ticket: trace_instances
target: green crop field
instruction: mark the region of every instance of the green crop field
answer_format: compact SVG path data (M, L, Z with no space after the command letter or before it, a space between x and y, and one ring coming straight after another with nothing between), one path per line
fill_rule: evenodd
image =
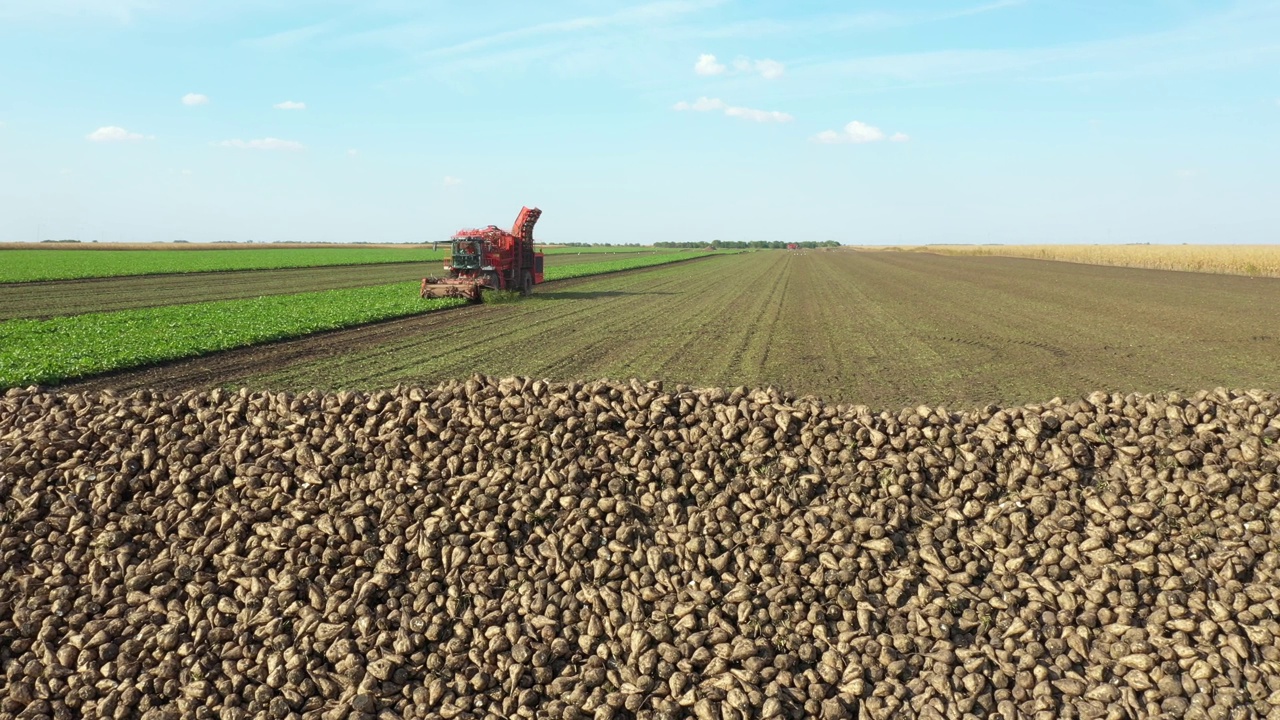
M414 247L402 249L345 247L341 248L291 248L192 250L132 250L0 249L0 283L83 278L176 273L199 273L203 272L408 262L417 262L443 259L445 251Z
M394 284L201 303L194 303L57 317L45 320L11 320L0 323L0 387L52 382L202 354L465 304L459 300L423 300L418 297L418 281ZM552 280L616 272L696 258L708 254L684 252L621 258L547 268L546 278Z
M417 283L409 283L227 301L185 304L108 313L95 313L42 320L12 320L0 324L0 385L7 386L42 383L206 353L251 344L464 304L456 299L421 300L416 294Z

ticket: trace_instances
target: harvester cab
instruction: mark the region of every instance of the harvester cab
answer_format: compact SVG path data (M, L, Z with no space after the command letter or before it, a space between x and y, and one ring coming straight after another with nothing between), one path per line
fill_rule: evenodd
M475 241L455 237L452 241L452 255L449 267L461 270L479 270L482 266L482 254L481 249Z
M543 254L534 250L533 228L541 214L540 209L524 207L521 211L510 233L491 225L486 228L460 230L451 240L451 254L443 268L447 274L444 278L427 277L423 279L420 292L421 297L455 297L478 301L484 289L517 290L526 295L530 293L534 285L543 282Z

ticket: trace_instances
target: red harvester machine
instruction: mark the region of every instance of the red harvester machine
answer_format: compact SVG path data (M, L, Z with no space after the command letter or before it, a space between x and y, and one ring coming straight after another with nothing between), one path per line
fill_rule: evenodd
M543 283L543 254L534 250L533 228L542 213L539 209L523 207L510 233L492 225L486 228L461 230L451 240L451 257L444 266L447 276L442 278L427 277L423 279L420 292L421 297L454 297L479 301L482 289L518 290L526 296L531 292L533 285Z

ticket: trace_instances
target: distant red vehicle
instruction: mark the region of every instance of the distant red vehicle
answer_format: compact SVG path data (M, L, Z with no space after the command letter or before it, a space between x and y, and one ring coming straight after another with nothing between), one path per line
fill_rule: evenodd
M482 289L517 290L528 296L535 284L543 283L544 255L534 250L533 228L541 214L540 209L523 207L510 233L490 224L487 228L460 230L451 240L451 256L443 268L448 274L447 278L423 278L420 293L422 297L457 297L479 301Z
M800 246L796 243L788 243L786 247L789 250L796 250L800 249Z

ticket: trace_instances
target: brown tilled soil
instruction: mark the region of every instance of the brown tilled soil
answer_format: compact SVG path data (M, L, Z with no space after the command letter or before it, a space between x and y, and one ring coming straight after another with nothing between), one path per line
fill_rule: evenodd
M15 318L39 318L208 301L224 300L415 281L424 276L441 274L441 261L417 263L395 263L178 274L169 274L0 284L0 320ZM606 253L566 253L546 256L546 266L551 267L619 259L619 255Z
M561 288L546 286L529 301L392 322L76 384L74 388L180 388L241 385L294 390L386 387L470 376L473 372L558 378L645 377L709 386L774 385L831 399L885 407L940 402L955 406L1025 402L1104 389L1151 392L1219 387L1280 387L1280 333L1274 327L1280 302L1280 280L1092 266L1006 258L970 258L898 253L762 252L626 275L582 280Z

